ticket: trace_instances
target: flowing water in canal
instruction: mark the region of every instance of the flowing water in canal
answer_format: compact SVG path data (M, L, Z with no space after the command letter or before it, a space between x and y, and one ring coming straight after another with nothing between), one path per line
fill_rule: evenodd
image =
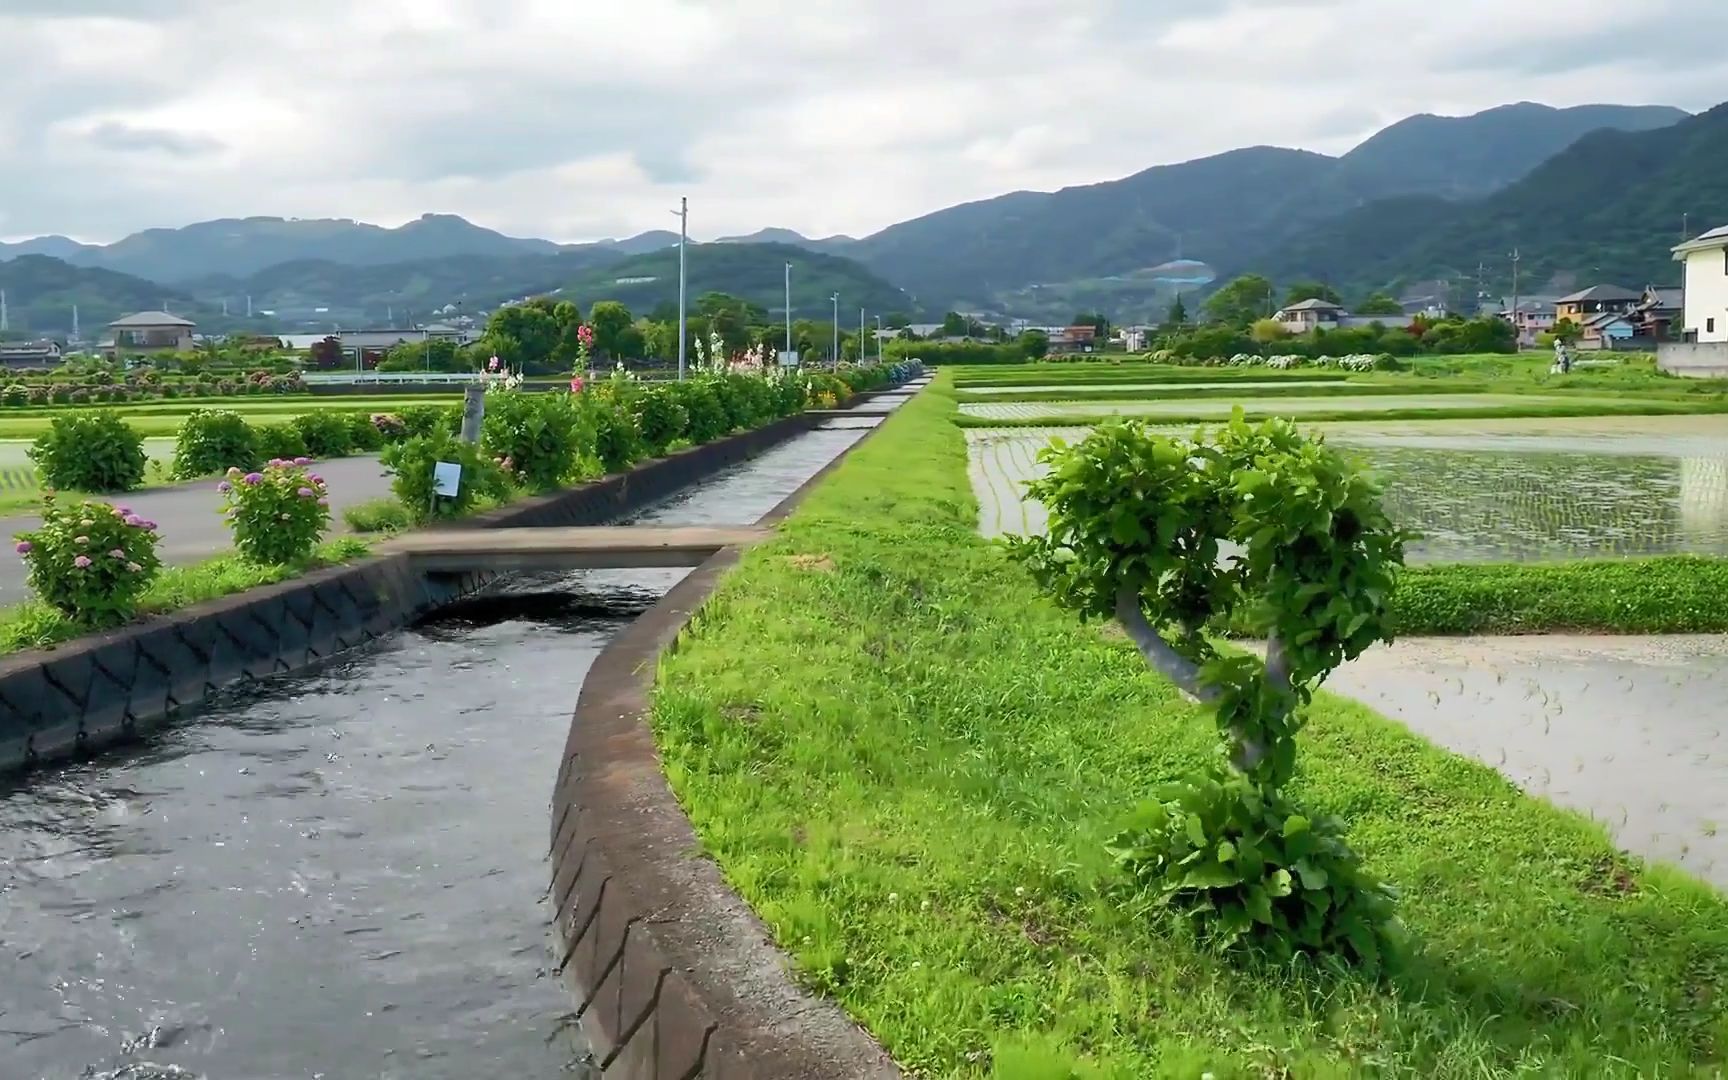
M121 1080L304 1078L533 1078L590 1075L566 990L555 974L548 920L548 801L578 690L592 660L614 633L685 571L595 571L511 581L482 599L307 672L266 681L208 704L137 743L86 762L39 771L0 791L0 1077ZM752 523L866 432L859 417L799 437L636 516L641 523Z

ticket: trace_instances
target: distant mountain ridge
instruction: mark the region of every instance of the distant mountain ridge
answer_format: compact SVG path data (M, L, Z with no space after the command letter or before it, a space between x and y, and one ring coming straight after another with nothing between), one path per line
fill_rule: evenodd
M1661 106L1590 105L1564 109L1522 102L1462 118L1414 117L1384 130L1339 159L1305 150L1260 146L1148 169L1123 179L1047 192L1018 192L935 212L864 237L845 251L931 305L984 307L1018 287L1135 271L1181 256L1200 259L1227 273L1251 268L1258 257L1313 225L1384 198L1488 192L1526 175L1579 134L1600 129L1653 130L1686 118L1684 110Z
M920 310L1008 310L1039 295L1060 308L1073 297L1107 294L1114 314L1138 317L1167 301L1150 269L1180 257L1203 262L1223 275L1273 265L1328 267L1355 280L1454 259L1468 238L1433 236L1443 223L1476 221L1470 200L1494 200L1547 172L1544 162L1611 135L1664 132L1690 114L1667 106L1589 105L1563 109L1523 102L1463 117L1413 116L1384 129L1341 157L1271 146L1250 147L1054 192L1020 191L936 211L858 239L842 236L812 239L790 229L768 228L715 243L780 247L800 257L844 257ZM243 218L140 232L109 245L86 245L57 235L0 246L0 261L31 253L173 286L207 300L253 294L257 306L279 306L278 295L308 303L325 294L363 310L498 293L523 294L541 290L549 280L578 280L616 260L666 254L678 235L662 228L624 239L575 244L509 236L451 215L428 214L394 229L342 219ZM1570 166L1604 170L1630 184L1637 179L1595 151ZM1524 204L1494 203L1515 215L1541 212ZM1401 233L1431 234L1414 247ZM1366 260L1369 272L1339 266ZM1550 176L1544 190L1565 186ZM1589 236L1564 241L1589 246Z
M1400 281L1435 278L1474 281L1479 265L1496 295L1510 291L1512 251L1520 253L1520 283L1527 293L1556 276L1629 287L1677 284L1680 273L1668 250L1686 234L1728 223L1728 103L1671 125L1644 131L1594 130L1518 181L1481 199L1458 203L1423 194L1371 203L1296 235L1265 254L1258 268L1282 279L1311 277L1354 289L1382 288Z

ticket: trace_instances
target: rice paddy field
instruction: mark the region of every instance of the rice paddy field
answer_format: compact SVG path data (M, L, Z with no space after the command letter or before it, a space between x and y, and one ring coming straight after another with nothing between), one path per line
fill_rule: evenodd
M1616 415L1640 407L1637 393L1420 393L1354 395L1351 382L1324 380L1309 394L1254 396L1270 383L1282 391L1301 379L1219 379L1165 384L1155 377L1109 384L1111 388L1145 390L1136 401L1012 401L1013 396L1098 388L1081 369L1067 382L1044 381L980 388L963 373L957 380L967 394L984 390L1005 400L958 404L968 443L971 480L980 504L980 530L987 535L1038 533L1046 526L1043 508L1024 497L1024 484L1043 472L1037 456L1054 438L1083 439L1094 422L1117 415L1156 421L1169 416L1171 433L1190 434L1194 420L1225 420L1238 405L1252 415L1321 416L1311 426L1362 461L1383 484L1387 506L1397 520L1420 535L1407 553L1413 563L1533 561L1666 554L1728 555L1728 415ZM1184 391L1241 388L1241 395L1185 399ZM1586 412L1598 407L1609 415L1518 416L1556 408ZM1449 411L1494 412L1500 415L1446 418Z

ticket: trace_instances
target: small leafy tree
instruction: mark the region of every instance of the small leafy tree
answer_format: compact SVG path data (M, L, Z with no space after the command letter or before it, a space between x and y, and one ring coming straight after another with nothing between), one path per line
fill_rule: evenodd
M1337 821L1313 816L1284 793L1296 767L1296 736L1313 690L1336 666L1390 636L1386 613L1406 537L1385 516L1374 484L1339 455L1281 419L1250 426L1239 411L1211 440L1163 437L1137 422L1110 423L1072 447L1058 442L1043 453L1050 472L1027 488L1050 511L1047 535L1010 541L1010 550L1059 603L1088 618L1116 617L1148 663L1214 712L1225 751L1216 767L1160 787L1111 846L1118 865L1130 879L1230 942L1251 939L1280 951L1340 952L1371 968L1397 934L1392 892L1362 870ZM1221 654L1205 636L1208 624L1250 618L1267 630L1267 658Z
M1043 331L1035 329L1027 329L1020 334L1017 340L1021 350L1028 360L1036 360L1044 358L1048 352L1049 346L1048 335Z
M1273 344L1289 336L1288 329L1275 318L1267 317L1255 321L1250 330L1250 335L1255 342L1261 344Z

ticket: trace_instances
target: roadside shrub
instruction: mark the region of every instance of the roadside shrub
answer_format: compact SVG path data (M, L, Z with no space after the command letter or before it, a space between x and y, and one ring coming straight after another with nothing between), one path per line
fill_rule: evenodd
M806 389L803 383L793 374L777 372L769 381L771 407L775 416L782 417L793 415L803 410L807 404Z
M145 477L147 461L140 436L114 414L101 412L77 412L53 418L48 430L38 436L28 454L39 469L44 487L99 492L124 492L138 487Z
M350 445L352 452L370 452L382 449L385 443L385 438L381 430L372 421L368 414L356 413L347 415Z
M625 385L604 384L574 396L586 415L586 426L592 429L593 454L605 474L624 472L645 454L645 445L635 412L629 405L630 391Z
M669 385L666 389L674 396L674 400L686 410L687 420L686 436L695 444L705 443L725 434L729 429L728 415L713 387L705 380L692 379Z
M223 494L224 517L233 534L236 549L248 561L262 565L287 564L307 559L330 522L328 492L322 478L310 471L311 460L303 457L291 460L272 459L261 469L248 472L232 467L217 488Z
M448 432L436 431L389 446L384 452L382 462L393 474L391 487L402 509L412 522L422 522L432 517L456 517L470 512L479 499L503 499L510 493L512 482L498 463L484 454L477 444L463 442ZM462 472L457 497L439 497L434 508L434 467L439 461L460 464Z
M719 381L724 390L722 395L728 410L728 418L732 430L752 429L760 425L772 416L771 393L768 382L762 377L744 374L728 374L720 377Z
M352 429L345 415L329 411L321 410L294 416L290 424L299 434L305 446L305 455L323 459L344 456L352 450Z
M14 383L6 387L0 399L6 406L22 406L28 403L30 390L26 385Z
M684 436L689 424L689 413L668 388L663 386L649 386L640 389L633 398L640 433L649 453L657 456L664 454L672 442Z
M403 409L399 415L409 437L424 436L440 431L454 436L459 432L461 420L461 407L427 405L417 405ZM491 408L492 399L488 398L486 407Z
M1226 944L1251 942L1280 957L1299 951L1338 954L1372 970L1401 939L1391 891L1361 869L1337 821L1306 813L1285 791L1297 767L1295 737L1313 690L1334 668L1390 636L1389 606L1406 536L1386 518L1375 485L1346 459L1281 419L1250 426L1238 408L1232 422L1208 439L1165 438L1141 422L1110 422L1072 448L1058 441L1040 455L1050 472L1026 487L1050 511L1047 535L1009 540L1007 548L1059 602L1087 619L1116 617L1147 662L1181 689L1212 706L1228 757L1210 770L1161 787L1130 819L1108 849L1127 879ZM1263 613L1269 630L1266 660L1217 653L1204 627L1249 612ZM1220 560L1223 543L1237 552Z
M271 424L253 428L257 461L265 461L278 458L291 459L308 455L306 443L299 430L290 424Z
M550 491L562 485L574 472L579 458L593 447L593 428L584 422L585 413L568 394L506 391L488 395L480 442L489 457L508 460L518 483L533 491Z
M156 524L131 513L130 509L87 500L71 506L57 502L52 493L46 493L42 503L42 522L36 529L18 534L16 550L27 564L29 584L38 598L89 629L125 624L136 613L138 602L160 568Z
M177 479L187 479L220 473L232 466L250 470L260 461L255 432L241 415L233 411L200 409L190 412L178 431L171 475Z

